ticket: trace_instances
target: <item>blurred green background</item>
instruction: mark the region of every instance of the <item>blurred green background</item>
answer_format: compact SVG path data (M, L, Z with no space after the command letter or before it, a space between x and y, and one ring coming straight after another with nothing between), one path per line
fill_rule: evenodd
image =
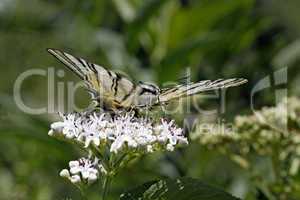
M132 0L92 0L88 1L70 0L61 1L55 0L0 0L0 64L1 68L0 83L0 199L80 199L78 191L58 176L59 171L67 166L69 160L77 159L81 152L71 145L55 140L47 135L50 123L55 119L56 114L30 115L23 112L16 106L13 97L14 82L22 72L33 68L46 70L50 67L66 69L46 52L46 48L51 47L60 49L102 65L110 69L124 71L135 80L153 81L161 85L168 81L177 81L190 67L192 80L243 77L249 80L248 84L238 88L233 88L227 91L227 106L223 117L229 122L237 114L250 113L250 92L254 85L263 78L284 67L288 67L288 83L289 95L299 96L299 75L300 40L299 1L251 0L148 0L144 1ZM114 182L111 191L111 198L114 199L127 189L153 179L164 177L191 176L217 186L239 197L255 200L254 188L249 181L247 175L237 166L213 150L205 150L198 144L192 143L189 147L172 153L149 155L135 162L121 173ZM47 102L47 78L35 76L24 82L22 86L22 97L26 105L33 107L45 106ZM255 96L255 107L259 108L263 105L274 105L274 87ZM82 105L87 105L90 97L81 89L76 95L76 102ZM66 70L64 78L56 77L56 82L79 81L72 73ZM199 114L193 111L173 116L179 124L185 119ZM211 102L201 101L199 104L218 108L218 99ZM99 199L99 193L92 188L91 199ZM54 99L58 99L56 90ZM59 104L55 100L56 110Z

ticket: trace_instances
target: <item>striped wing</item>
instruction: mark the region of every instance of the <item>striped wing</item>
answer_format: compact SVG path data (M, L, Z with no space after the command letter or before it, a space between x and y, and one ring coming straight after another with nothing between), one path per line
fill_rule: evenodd
M182 84L176 86L172 88L167 88L162 90L160 95L159 96L159 102L164 103L177 98L188 96L196 94L207 91L221 89L237 86L243 84L247 82L247 80L242 78L233 78L231 79L219 79L214 81L208 80L201 81L196 83Z
M112 71L106 69L96 64L90 63L85 60L81 58L76 57L62 51L54 49L47 49L47 51L68 67L72 71L80 78L85 81L88 91L91 93L93 100L97 101L97 103L103 103L99 101L103 101L105 108L110 109L115 109L123 107L122 102L132 93L136 86L133 82L121 75Z

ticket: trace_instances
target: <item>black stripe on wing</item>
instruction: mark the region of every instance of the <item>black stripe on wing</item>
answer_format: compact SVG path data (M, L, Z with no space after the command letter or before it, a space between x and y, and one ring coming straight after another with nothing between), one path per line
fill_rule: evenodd
M62 63L65 65L78 76L82 79L84 80L86 75L82 69L86 67L82 61L81 60L81 59L75 57L69 54L67 54L59 50L48 48L47 51L56 58ZM80 66L81 64L81 68Z
M172 88L163 89L161 94L160 94L159 98L161 102L165 102L178 98L192 95L207 91L220 89L237 86L243 84L247 82L247 80L242 78L233 78L231 79L219 79L214 81L206 80L195 83L187 84L183 85L183 84L176 86Z
M122 78L117 72L116 74L116 78L114 79L114 83L115 83L113 88L114 94L114 96L116 96L118 91L119 82Z
M103 75L103 73L108 75L111 76L111 74L115 74L104 68L103 67L89 62L84 59L77 57L74 56L65 52L55 49L50 49L50 48L46 50L55 57L61 62L64 64L77 75L82 79L85 80L87 74L94 74L99 75L99 74Z

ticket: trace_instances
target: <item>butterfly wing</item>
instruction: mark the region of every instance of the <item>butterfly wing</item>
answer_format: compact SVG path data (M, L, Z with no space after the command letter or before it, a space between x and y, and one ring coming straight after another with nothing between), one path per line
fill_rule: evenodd
M219 89L223 89L225 88L237 86L243 84L247 82L247 80L242 78L233 78L231 79L219 79L214 81L208 80L201 81L196 83L182 84L176 86L172 88L167 88L162 90L160 95L159 96L159 102L164 103L177 98L188 96L196 94L207 91Z
M101 100L103 100L104 106L109 109L114 109L122 107L130 106L129 102L128 104L123 104L124 100L134 92L135 84L131 81L125 77L119 74L112 71L108 70L103 67L93 63L91 63L81 58L76 57L72 55L56 49L47 49L47 51L68 67L72 71L80 78L85 81L86 86L92 97L97 103L102 103Z

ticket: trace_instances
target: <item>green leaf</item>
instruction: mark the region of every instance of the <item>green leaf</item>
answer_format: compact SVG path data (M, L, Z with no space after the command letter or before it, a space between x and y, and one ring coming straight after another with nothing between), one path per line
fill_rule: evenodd
M133 7L128 0L118 1L120 0L114 0L111 2L113 2L118 12L122 19L126 22L131 22L135 16L136 15L135 11Z
M212 33L203 34L197 38L195 38L191 40L186 41L183 45L178 47L171 51L162 59L161 63L157 67L157 74L159 82L163 83L164 82L169 80L167 79L176 79L178 75L182 69L182 66L185 66L190 55L201 49L206 49L206 50L213 46L217 44L217 43L220 39L220 34L216 32L210 32ZM165 75L168 74L168 76Z
M143 200L175 200L173 199L180 200L237 200L239 199L217 188L213 187L201 182L200 180L191 178L179 178L177 179L167 179L156 181L152 181L144 184L121 195L120 200L138 200L136 199Z
M128 30L128 39L129 43L127 44L129 45L129 49L135 49L137 45L137 40L138 36L137 36L144 28L147 24L147 22L151 19L152 15L153 17L168 0L149 0L145 2L142 7L138 10L136 15L132 22L131 22L127 28Z

